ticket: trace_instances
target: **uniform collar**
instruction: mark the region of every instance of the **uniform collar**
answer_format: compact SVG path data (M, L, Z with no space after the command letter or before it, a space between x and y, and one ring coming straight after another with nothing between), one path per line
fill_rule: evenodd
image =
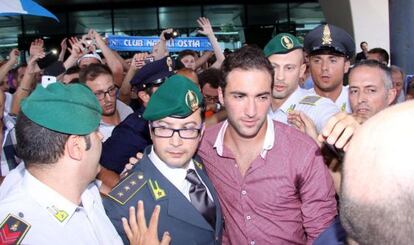
M157 169L175 186L181 186L187 182L185 179L187 174L187 170L191 169L195 170L195 166L193 160L191 159L187 167L185 168L174 168L170 167L160 159L158 155L155 152L153 146L151 146L151 151L148 155L149 158Z
M78 206L71 202L51 188L37 179L26 170L25 169L22 183L23 187L40 206L45 209L58 224L65 225L74 213L78 207Z
M263 147L261 151L260 156L263 158L265 158L267 151L271 149L273 147L275 138L274 124L273 121L269 115L267 115L267 127L265 137L263 143ZM224 140L225 133L228 126L228 120L226 120L221 127L218 134L213 147L215 148L217 153L219 156L223 156Z
M298 102L301 97L303 97L302 94L303 94L300 87L298 85L298 87L288 98L280 107L279 109L285 113L286 114L287 114L289 110L293 110L295 108L291 108L292 105Z

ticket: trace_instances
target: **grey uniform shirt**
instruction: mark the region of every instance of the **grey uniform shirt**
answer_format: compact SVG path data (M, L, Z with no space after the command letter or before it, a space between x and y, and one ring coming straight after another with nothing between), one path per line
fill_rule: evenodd
M334 100L334 102L342 112L352 113L349 100L349 86L343 86L342 89L341 93L337 99L335 102ZM308 90L308 91L313 94L317 94L316 93L313 88L311 89Z
M274 120L287 124L287 117L289 112L295 110L304 112L314 123L318 132L322 130L326 123L332 116L340 111L338 107L330 100L311 93L309 91L302 88L298 87L280 107L274 111L270 108L268 115Z

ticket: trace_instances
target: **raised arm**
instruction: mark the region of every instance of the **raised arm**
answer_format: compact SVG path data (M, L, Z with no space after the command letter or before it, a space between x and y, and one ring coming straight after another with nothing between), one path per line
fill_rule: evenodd
M123 68L122 64L114 54L112 50L108 47L103 39L99 33L98 33L93 29L91 29L88 34L95 42L96 46L102 51L102 53L106 60L106 62L108 66L111 70L113 74L115 84L120 88L123 80Z
M37 64L37 60L41 59L41 58L45 57L45 54L43 46L44 45L43 40L37 39L31 43L30 50L30 58L23 78L15 93L13 95L12 103L10 113L16 115L20 112L20 103L22 99L28 96L34 87L36 82L35 79L35 74L41 70Z
M217 39L214 33L210 23L209 19L204 17L200 17L197 21L199 25L202 30L197 31L203 35L207 36L213 48L215 56L216 56L216 62L211 66L219 69L221 65L225 58L218 43Z

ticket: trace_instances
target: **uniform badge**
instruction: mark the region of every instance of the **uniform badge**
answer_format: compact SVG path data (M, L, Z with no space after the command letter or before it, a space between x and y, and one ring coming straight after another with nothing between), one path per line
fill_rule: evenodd
M11 214L9 214L3 221L0 226L0 244L21 244L21 242L31 227L31 225L19 218Z
M344 102L341 107L341 111L344 112L346 111L346 102Z
M195 159L194 161L195 165L200 169L203 169L203 165L197 161Z
M293 112L292 111L295 109L296 105L297 104L293 104L288 108L287 113Z
M149 186L153 195L156 201L157 200L166 196L166 193L164 189L160 188L157 181L152 181L150 178L149 182Z
M321 99L321 97L319 96L306 96L306 97L302 99L299 103L301 104L305 104L314 106L319 99Z
M189 107L191 111L195 111L200 107L198 106L199 102L197 96L194 91L188 90L185 96L185 102L187 106L188 107Z
M143 186L147 183L142 172L134 172L129 175L117 185L116 185L108 195L108 197L120 204L123 205L127 202L137 193L141 190Z
M322 45L331 45L332 42L331 33L328 25L325 25L324 27L322 41Z
M67 212L63 210L59 210L56 206L50 206L52 207L47 207L47 210L60 222L62 222L69 216Z
M289 36L285 35L283 37L282 35L281 41L281 45L286 49L292 49L294 46L293 41Z

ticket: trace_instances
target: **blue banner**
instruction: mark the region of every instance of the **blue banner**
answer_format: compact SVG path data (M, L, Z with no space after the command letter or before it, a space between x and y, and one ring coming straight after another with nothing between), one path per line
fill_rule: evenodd
M107 37L109 49L110 48L117 51L146 51L151 52L153 46L159 41L159 37L133 36L119 36L111 35ZM170 52L179 52L188 49L196 51L200 51L213 50L213 49L207 37L180 37L167 41L167 47Z

